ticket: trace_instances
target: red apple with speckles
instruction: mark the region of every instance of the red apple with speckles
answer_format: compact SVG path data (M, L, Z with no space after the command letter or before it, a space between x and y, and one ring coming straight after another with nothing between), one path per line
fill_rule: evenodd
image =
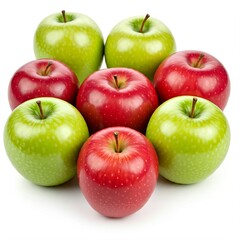
M205 52L193 50L187 50L183 51L180 51L173 54L166 58L159 66L154 77L154 85L159 98L159 102L161 103L173 97L184 95L191 95L201 97L211 101L221 108L223 110L227 104L230 93L230 82L228 74L225 68L221 62L213 56Z
M91 207L104 216L118 218L127 216L134 213L143 207L153 193L157 182L158 174L158 158L155 149L148 139L141 133L133 129L125 127L110 127L99 131L90 136L83 146L79 154L77 169L80 189Z
M108 69L103 69L95 72L88 77L82 84L79 89L77 99L76 106L83 116L87 123L90 131L92 133L107 127L120 126L130 127L143 133L144 133L149 119L150 119L151 115L158 106L158 98L155 90L150 80L144 75L136 70L127 68L110 68Z
M74 72L67 66L61 62L56 60L50 59L45 58L31 61L25 64L16 71L12 77L9 84L8 93L8 98L10 106L12 110L22 103L28 100L39 97L53 97L61 99L66 101L72 104L75 104L76 98L78 91L78 80Z

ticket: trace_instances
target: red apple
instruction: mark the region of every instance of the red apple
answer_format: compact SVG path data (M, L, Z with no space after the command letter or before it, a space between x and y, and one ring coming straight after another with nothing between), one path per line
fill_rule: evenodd
M180 51L173 54L166 58L159 66L154 77L154 86L158 95L160 103L161 103L171 98L182 95L191 95L201 97L211 101L221 108L223 110L227 104L230 92L230 82L228 74L225 68L221 63L221 62L211 55L205 52L190 50L186 50L184 51Z
M38 97L54 97L59 98L68 102L75 105L76 98L78 91L78 80L75 74L69 67L62 63L56 60L48 59L37 59L39 60L34 60L27 63L18 69L13 76L9 84L8 95L9 103L12 110L25 101L31 99Z
M155 149L148 139L142 134L134 129L123 127L110 127L99 131L92 135L85 143L79 153L77 169L80 189L91 207L101 214L108 217L124 217L137 211L142 208L150 197L154 190L157 182L158 174L158 158Z
M107 127L120 126L130 127L141 132L145 132L148 121L151 115L158 105L158 100L156 92L150 80L144 75L136 70L127 68L111 68L97 71L90 75L80 86L77 98L76 106L87 122L90 132L92 133Z

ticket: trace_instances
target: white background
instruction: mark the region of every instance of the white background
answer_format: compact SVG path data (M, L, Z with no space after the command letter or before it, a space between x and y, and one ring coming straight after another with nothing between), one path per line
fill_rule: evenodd
M42 19L50 14L63 10L81 12L91 17L97 22L103 33L105 39L113 26L121 20L130 16L150 14L164 22L171 30L176 40L178 50L196 49L208 52L218 58L226 68L231 80L231 95L227 106L224 111L229 121L231 129L231 145L226 159L217 171L207 179L195 185L184 186L169 183L160 178L155 191L145 206L138 212L128 217L121 219L111 219L103 217L90 208L79 189L77 184L76 179L62 186L51 188L40 187L32 184L20 176L12 166L5 153L2 137L0 137L0 240L15 239L31 240L36 239L94 239L98 240L119 239L180 239L189 240L201 239L231 240L240 239L240 172L240 161L239 157L240 147L239 102L240 82L240 16L236 0L203 0L199 1L175 0L156 1L150 0L141 1L137 0L106 1L90 0L59 0L17 1L9 0L0 2L0 89L0 131L2 135L5 122L10 113L7 96L7 88L11 77L20 66L34 59L33 46L33 35L38 24Z

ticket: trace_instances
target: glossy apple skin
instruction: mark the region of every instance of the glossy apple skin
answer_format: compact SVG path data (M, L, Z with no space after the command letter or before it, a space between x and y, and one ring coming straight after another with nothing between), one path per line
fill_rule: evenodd
M133 69L123 68L112 68L110 69L104 69L97 71L89 76L80 87L78 93L76 106L87 122L90 132L95 132L106 127L119 126L131 127L145 134L146 127L149 119L154 110L158 107L158 100L156 92L150 80L141 73ZM120 87L116 87L114 76L117 76Z
M25 102L20 105L12 112L5 125L4 132L4 145L8 156L15 169L24 177L35 184L45 186L54 186L64 183L74 177L76 174L78 154L82 145L89 136L88 129L85 121L77 109L73 106L65 101L55 98L36 98ZM40 119L39 110L36 100L41 100L42 108L46 119Z
M12 77L9 83L8 94L8 98L10 106L13 111L16 107L20 104L28 100L39 97L54 97L59 98L68 102L75 105L76 98L78 91L78 81L77 77L73 71L69 67L62 63L56 60L48 59L38 59L29 62L25 64L16 71ZM48 68L48 64L51 64ZM47 69L47 72L44 71Z
M107 38L105 46L105 57L106 63L108 68L113 67L126 67L135 69L141 72L145 75L151 80L153 80L154 73L159 65L167 56L176 51L176 45L175 40L169 28L163 23L159 20L151 17L146 21L143 29L143 33L139 32L144 16L138 16L125 19L120 22L112 29Z
M161 103L173 97L184 95L193 95L207 99L214 103L223 110L227 104L230 93L230 80L227 72L224 66L213 56L205 52L193 50L186 50L184 51L180 51L173 54L167 58L161 63L156 72L154 78L154 85L158 95L160 103ZM201 54L205 55L200 62L200 67L193 67L194 63L196 63Z
M149 122L146 133L147 138L152 142L158 154L160 169L160 174L165 178L173 182L183 184L190 184L199 182L211 175L220 165L225 158L230 144L230 128L228 122L221 109L208 100L199 97L195 107L195 117L190 119L189 114L192 104L193 96L179 96L166 101L157 108L153 114Z
M144 206L154 191L158 177L158 160L156 152L149 140L142 134L133 129L122 127L112 127L101 130L91 136L82 147L79 156L77 169L80 189L91 207L104 216L117 218L124 217L134 213ZM116 152L116 141L114 136L114 132L118 132L118 136L121 152Z
M103 37L100 29L96 23L89 17L80 13L66 12L67 23L63 22L63 17L61 12L45 17L39 24L35 32L34 39L34 50L36 58L52 58L60 61L66 64L74 71L78 78L79 84L90 74L100 68L103 58L103 52L104 46Z

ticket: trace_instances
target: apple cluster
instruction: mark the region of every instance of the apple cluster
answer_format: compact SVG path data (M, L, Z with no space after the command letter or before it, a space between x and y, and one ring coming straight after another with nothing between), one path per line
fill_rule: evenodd
M191 184L199 182L211 175L220 165L225 158L230 144L230 128L226 117L223 112L230 94L230 81L226 70L219 60L206 52L193 50L176 51L175 39L167 26L160 21L147 15L128 18L118 23L109 34L105 43L100 28L91 18L82 14L62 11L51 15L42 20L34 35L34 51L37 58L25 64L16 71L9 82L8 99L12 111L5 125L4 132L4 143L7 154L12 164L21 175L33 183L43 186L54 186L65 183L77 175L79 186L88 203L98 212L107 217L122 217L130 215L144 206L154 191L159 175L174 183L183 184ZM104 57L107 68L100 69Z

